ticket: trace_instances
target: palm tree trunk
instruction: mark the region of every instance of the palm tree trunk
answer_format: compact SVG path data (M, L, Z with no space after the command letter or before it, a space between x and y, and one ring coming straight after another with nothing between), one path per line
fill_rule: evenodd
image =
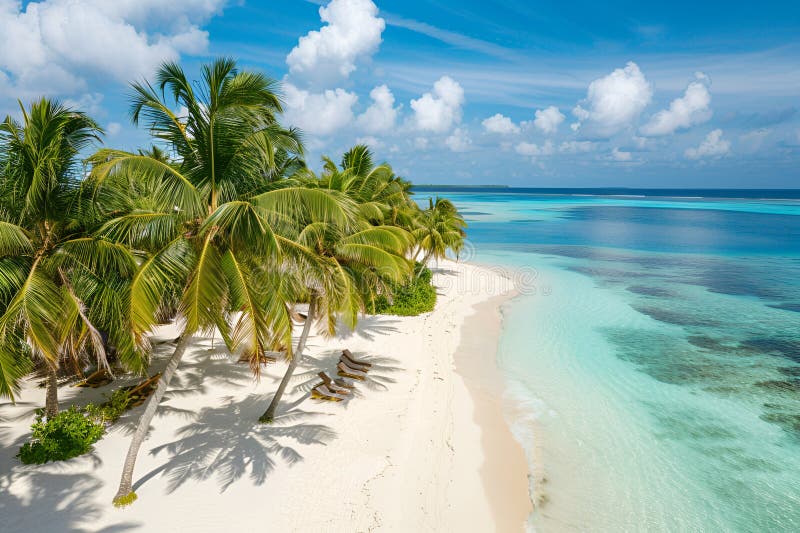
M155 391L146 403L144 411L140 418L129 448L123 468L122 475L118 491L113 501L115 506L125 506L135 501L136 496L132 489L132 482L134 469L139 450L149 430L151 422L173 376L184 354L191 336L184 332L178 339L176 347L159 381Z
M259 418L259 422L266 423L271 423L274 419L277 407L299 361L302 357L310 331L314 316L316 312L317 300L317 296L312 296L309 305L308 312L301 335L294 353L292 356L285 374L268 408L263 415Z
M421 262L420 262L423 268L420 268L418 274L417 272L416 278L419 278L424 270L424 268L428 267L428 262L434 253L430 250L424 257Z
M46 397L45 413L48 420L58 415L58 393L57 372L55 367L48 363L47 368Z

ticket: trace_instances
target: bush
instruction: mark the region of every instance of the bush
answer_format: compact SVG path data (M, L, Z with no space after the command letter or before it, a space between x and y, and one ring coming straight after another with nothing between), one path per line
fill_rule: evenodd
M32 440L22 446L17 456L24 464L41 464L51 461L66 460L87 453L95 442L101 438L104 432L104 425L96 421L74 406L43 422L43 412L38 411L36 421L32 426Z
M392 287L392 300L380 295L375 301L371 311L375 314L387 314L403 316L414 316L431 311L435 308L437 294L435 287L431 284L432 276L430 269L418 263L415 267L414 277L405 285L399 285Z
M112 424L117 421L122 414L127 410L132 399L127 389L116 389L107 401L99 406L92 404L87 405L85 409L87 415L97 423Z

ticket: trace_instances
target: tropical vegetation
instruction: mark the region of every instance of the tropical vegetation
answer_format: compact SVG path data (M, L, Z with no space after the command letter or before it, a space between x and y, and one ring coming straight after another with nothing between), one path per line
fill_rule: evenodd
M104 425L91 417L85 415L83 411L73 406L66 410L44 420L44 412L37 413L36 420L32 426L32 436L31 441L24 443L17 455L24 464L41 464L52 461L66 460L87 453L95 442L101 438L104 432Z
M131 489L136 459L158 408L194 334L220 334L228 350L244 357L258 379L265 355L286 357L287 369L260 420L271 423L314 328L333 336L340 324L353 328L361 314L371 312L410 314L429 311L436 302L430 271L423 264L463 248L465 223L451 202L436 198L423 210L413 199L410 182L396 175L388 164L376 164L368 147L359 144L346 152L338 164L326 157L319 175L306 165L301 133L280 123L282 105L277 83L261 73L239 70L232 59L221 58L201 67L200 80L191 80L178 63L164 63L152 80L132 84L131 117L134 124L146 127L153 145L133 152L101 147L102 130L89 116L43 98L22 111L22 121L7 118L0 127L0 395L15 398L21 378L35 371L46 378L47 398L44 414L35 424L34 439L21 453L26 459L55 458L85 452L101 434L79 419L101 426L116 419L130 404L122 388L102 407L58 412L58 383L93 369L147 375L151 354L150 335L158 323L174 322L180 329L173 351L139 417L125 461L115 504L124 506L137 498ZM80 437L66 452L41 452L63 430ZM308 303L305 322L297 339L293 336L297 304Z

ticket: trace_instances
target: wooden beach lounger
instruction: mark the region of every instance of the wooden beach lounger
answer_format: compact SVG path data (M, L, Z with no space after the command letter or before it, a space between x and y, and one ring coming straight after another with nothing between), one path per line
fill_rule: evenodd
M312 398L338 402L347 398L340 394L334 392L329 389L324 383L320 383L320 384L313 388L311 394Z
M367 375L365 371L359 369L355 369L349 366L345 362L341 361L337 364L338 373L337 371L338 376L346 377L354 379L362 380L366 379Z
M108 384L112 382L113 378L109 372L105 368L101 368L82 381L73 385L76 387L84 387L97 388Z
M352 366L356 365L359 366L369 368L373 365L372 364L362 360L358 360L353 357L349 349L345 349L342 351L342 355L340 359L345 359L346 363Z
M159 372L148 378L136 385L123 388L128 392L129 400L126 410L142 405L155 390L162 373Z
M319 372L318 374L323 381L323 382L331 391L345 395L351 394L351 390L355 387L349 384L345 381L341 379L332 380L325 372Z
M357 370L366 373L370 370L369 367L364 366L351 362L346 357L342 356L339 361L340 362L355 370Z

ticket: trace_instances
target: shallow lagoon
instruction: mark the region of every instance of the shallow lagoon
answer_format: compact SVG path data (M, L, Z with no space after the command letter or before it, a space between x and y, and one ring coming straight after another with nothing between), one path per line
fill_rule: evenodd
M465 212L470 226L468 260L526 269L524 293L508 307L499 358L522 414L516 417L515 431L544 477L533 490L542 501L531 523L545 530L573 529L599 531L800 531L800 202L792 200L585 197L443 191Z

